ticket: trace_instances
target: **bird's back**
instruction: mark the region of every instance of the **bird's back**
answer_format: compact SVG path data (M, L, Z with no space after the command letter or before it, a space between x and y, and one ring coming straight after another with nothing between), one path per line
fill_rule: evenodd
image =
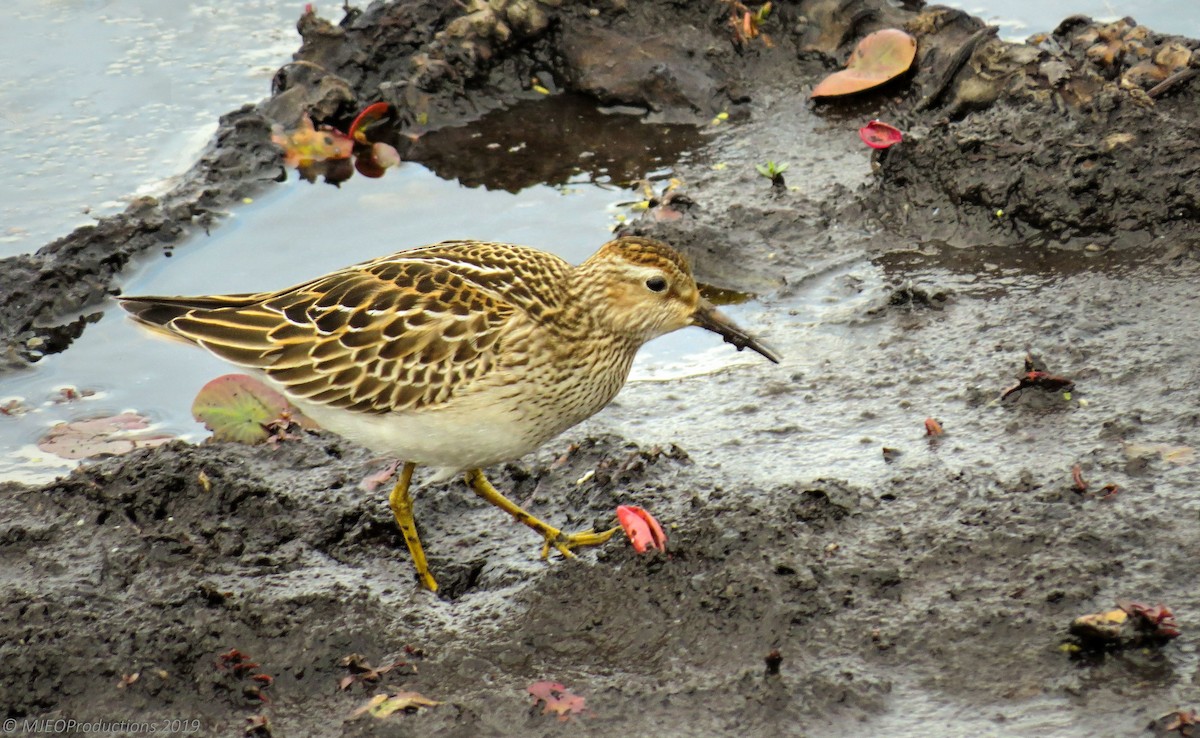
M513 323L545 321L561 308L572 267L560 258L530 248L493 243L460 241L444 243L382 257L283 290L251 294L173 297L155 296L121 298L122 305L140 322L200 345L233 364L262 373L292 397L308 402L371 413L419 409L445 402L499 365L506 331Z

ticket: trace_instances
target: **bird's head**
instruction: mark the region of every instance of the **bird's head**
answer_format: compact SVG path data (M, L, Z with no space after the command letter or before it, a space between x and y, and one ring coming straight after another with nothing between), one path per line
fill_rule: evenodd
M688 326L698 326L719 334L740 350L750 348L775 363L779 363L779 356L717 310L709 301L702 297L686 259L672 248L656 240L638 237L622 237L607 243L580 267L579 274L584 291L599 291L597 302L606 306L597 318L611 330L641 343Z

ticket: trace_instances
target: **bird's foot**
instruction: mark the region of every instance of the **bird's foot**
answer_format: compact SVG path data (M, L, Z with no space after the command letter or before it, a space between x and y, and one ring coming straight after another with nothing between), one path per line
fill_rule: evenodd
M532 515L510 500L494 488L479 469L467 471L466 482L479 496L509 514L517 521L531 528L543 537L544 541L541 553L541 559L547 559L552 548L567 558L574 558L573 550L577 548L599 545L608 541L621 528L614 528L599 533L589 530L567 534L545 523Z
M617 527L601 532L589 530L568 534L547 525L541 532L545 540L541 553L541 559L548 559L552 547L566 558L575 558L573 549L604 544L621 528Z

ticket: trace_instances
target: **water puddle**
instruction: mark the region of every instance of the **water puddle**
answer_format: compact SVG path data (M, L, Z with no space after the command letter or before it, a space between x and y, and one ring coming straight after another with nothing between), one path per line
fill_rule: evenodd
M601 110L585 98L561 94L548 105L546 100L527 100L488 114L475 124L431 132L418 139L405 157L421 163L441 177L458 181L465 186L517 192L539 184L568 186L582 177L599 184L625 184L646 178L703 148L706 138L693 126L643 123L633 116Z

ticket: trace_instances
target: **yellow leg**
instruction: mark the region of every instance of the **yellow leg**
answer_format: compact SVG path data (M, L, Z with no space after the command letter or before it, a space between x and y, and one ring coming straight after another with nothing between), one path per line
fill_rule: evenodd
M575 557L571 549L602 544L610 539L620 528L615 528L599 533L590 530L566 535L560 530L546 524L533 516L514 503L493 487L479 468L467 472L465 479L467 483L478 496L513 516L516 520L531 528L543 536L544 540L541 556L544 560L549 557L551 546L565 557Z
M402 533L413 561L420 583L426 588L435 593L438 589L438 585L429 570L424 551L417 532L413 511L413 503L409 488L415 464L408 461L404 466L399 479L389 496L389 502L398 526Z

